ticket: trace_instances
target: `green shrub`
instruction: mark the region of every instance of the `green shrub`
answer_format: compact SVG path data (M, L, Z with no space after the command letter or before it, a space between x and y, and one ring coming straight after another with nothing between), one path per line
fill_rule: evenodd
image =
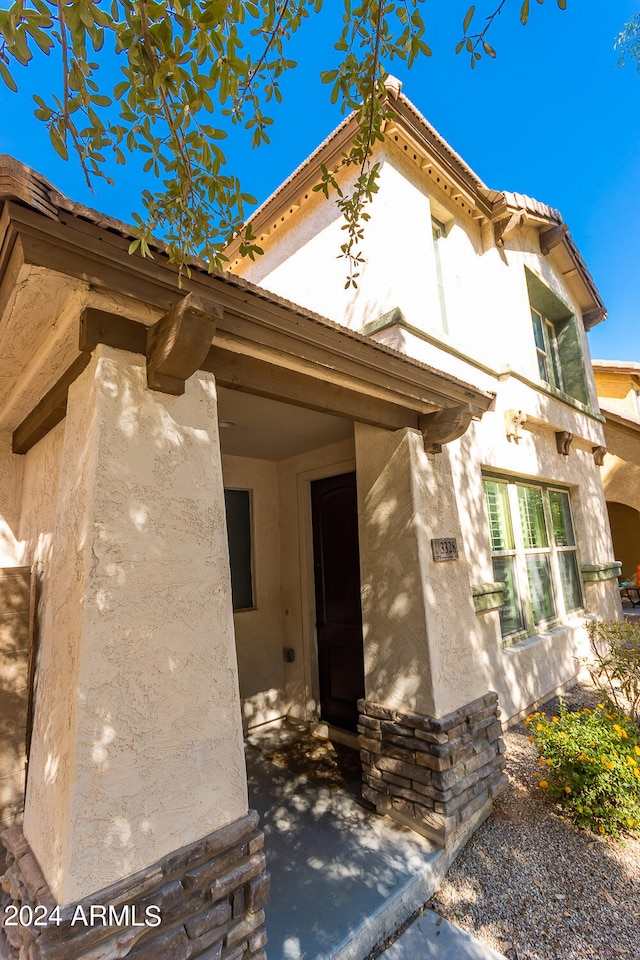
M601 622L594 621L587 625L594 660L589 669L593 680L607 704L617 712L627 715L640 729L640 623L623 621Z
M534 713L525 721L540 755L539 786L562 805L575 823L592 831L617 837L623 832L640 834L640 738L637 727L626 717L608 712L602 703L593 711L568 712L562 700L559 715L551 717L539 712Z

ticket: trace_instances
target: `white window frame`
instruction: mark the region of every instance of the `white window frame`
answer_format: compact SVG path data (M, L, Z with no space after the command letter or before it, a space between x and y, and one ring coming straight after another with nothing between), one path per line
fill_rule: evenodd
M539 310L531 306L532 323L534 328L534 341L538 363L538 373L542 381L564 392L564 386L555 326L553 321L544 316ZM539 346L535 334L535 318L539 319L541 326L544 347ZM543 375L541 366L546 369L547 376Z
M544 631L584 609L584 594L580 577L580 564L574 517L570 489L558 485L537 482L524 478L496 474L484 471L482 481L491 481L504 484L507 488L507 500L514 547L508 550L497 551L491 550L491 558L512 557L513 561L516 606L523 626L502 635L504 644L509 645L527 637ZM547 546L526 547L518 499L518 487L541 490ZM537 555L548 557L553 615L536 623L534 619L533 603L527 567L527 557ZM549 494L552 490L567 495L574 543L566 546L555 544ZM567 609L563 588L559 556L563 553L574 553L578 588L582 602L578 607Z

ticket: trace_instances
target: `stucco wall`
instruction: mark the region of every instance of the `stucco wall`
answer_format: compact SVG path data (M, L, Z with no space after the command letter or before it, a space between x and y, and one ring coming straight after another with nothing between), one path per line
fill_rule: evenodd
M222 479L217 433L215 384L212 375L200 374L188 381L184 397L170 397L147 390L144 360L100 345L87 369L70 388L59 486L50 589L54 601L45 610L39 692L25 818L25 834L56 897L66 903L129 874L165 854L246 813L247 801L232 618Z
M292 717L307 721L318 718L319 696L317 666L317 645L315 627L315 599L314 595L310 484L312 480L349 472L355 469L354 441L349 439L292 457L278 462L278 481L280 496L280 516L283 623L283 645L293 650L294 660L284 664L285 687L288 712Z
M591 404L597 404L581 312L551 258L541 255L537 229L529 226L508 237L503 248L496 247L491 224L481 227L468 216L464 216L443 190L426 177L393 142L377 147L376 160L380 162L379 189L371 204L362 247L366 262L360 269L357 289L343 289L348 264L337 256L345 237L335 204L316 193L260 243L266 253L255 262L246 261L237 269L244 277L356 330L398 307L410 325L495 371L512 370L537 383L539 379L525 266L578 318L577 331L585 359L585 372ZM414 340L401 347L413 356L482 387L484 373L439 348L438 343ZM433 216L445 225L445 237L438 242L446 308L446 330L442 326L431 221Z
M487 689L477 667L477 634L469 580L468 558L462 550L458 560L435 563L431 551L431 538L462 536L447 456L427 456L421 434L412 430L390 432L356 424L356 442L366 687L366 699L408 711L441 717L481 696Z
M622 572L626 577L631 578L636 576L637 568L640 563L640 514L638 510L624 504L615 502L608 502L607 504L616 559L622 563Z
M504 716L513 716L578 673L576 657L587 652L582 617L506 650L501 637L497 610L468 617L471 585L493 580L482 484L482 469L557 483L571 490L580 563L605 563L614 559L602 487L591 449L604 444L603 423L577 404L565 402L540 380L532 325L527 270L552 294L561 313L576 317L576 333L583 356L587 406L597 412L597 401L581 311L551 255L542 256L537 228L530 226L513 231L500 249L496 244L492 225L473 222L392 143L386 142L375 157L381 161L379 189L371 206L363 247L367 260L356 289L344 290L345 263L335 257L343 240L334 205L315 195L264 240L265 258L239 268L242 274L347 326L359 328L398 306L406 324L371 332L378 340L496 395L493 409L433 460L417 450L401 455L382 433L375 449L366 450L367 428L359 428L359 488L364 499L378 487L377 504L370 503L370 516L387 518L379 523L410 537L401 547L408 555L397 566L385 564L385 540L361 528L361 550L371 615L365 629L376 638L376 653L366 650L368 695L384 701L407 697L416 704L422 696L437 710L456 707L477 682L499 692ZM584 587L586 610L605 619L621 616L615 580ZM458 529L463 560L436 565L420 555L417 544L434 536L453 536ZM391 642L390 622L379 595L395 592L396 644L407 645L404 681L397 681L383 651ZM430 217L443 222L446 236L439 243L448 328L441 325ZM512 409L527 416L520 442L508 441L505 414ZM574 438L568 459L557 453L555 432L570 432ZM421 643L428 650L429 666L411 667ZM414 622L413 641L403 629L402 604L408 621ZM408 462L416 480L409 509ZM404 585L413 577L417 593L410 596ZM431 692L418 692L418 672Z
M224 487L250 490L251 494L254 609L234 612L234 620L243 724L247 728L281 717L286 713L284 686L283 639L281 584L278 473L276 462L239 457L225 456L222 460Z
M580 564L606 563L614 558L603 490L589 441L575 441L567 458L557 453L554 426L556 401L549 401L547 417L553 424L534 421L526 426L518 443L507 440L503 405L512 399L499 394L495 412L486 413L481 421L472 423L464 437L448 446L466 553L470 561L472 584L493 581L489 534L482 487L482 470L492 470L516 477L556 483L570 490ZM578 658L587 656L588 646L582 615L570 616L566 623L507 648L503 647L497 610L476 615L482 652L477 665L484 671L489 689L498 691L503 717L514 716L580 672ZM587 586L584 591L586 611L603 619L616 619L621 616L617 580ZM564 408L567 416L574 416L570 408ZM601 426L593 421L595 430Z
M0 568L18 565L22 562L23 548L19 534L20 513L22 500L22 488L24 472L24 458L11 453L11 434L2 432L0 436Z
M598 395L602 398L604 406L621 415L629 415L637 419L640 415L637 398L640 391L637 385L640 369L636 371L614 371L606 368L596 366L595 373L595 379Z

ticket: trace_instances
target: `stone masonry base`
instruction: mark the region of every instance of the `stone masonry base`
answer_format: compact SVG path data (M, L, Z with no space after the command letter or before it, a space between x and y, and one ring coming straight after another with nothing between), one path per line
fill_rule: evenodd
M2 924L10 946L9 960L192 960L266 960L265 946L264 907L268 899L270 878L264 867L263 834L257 830L258 815L252 810L248 815L169 855L153 865L74 904L59 908L58 916L40 926L33 921L51 916L57 905L19 826L6 831L0 836L7 851L7 867L1 880L4 893L1 905Z
M449 846L469 819L491 808L492 801L509 782L504 772L504 746L498 714L498 699L496 693L490 693L440 719L398 710L364 700L359 701L359 740L363 773L363 796L375 805L379 812L387 813L438 843Z

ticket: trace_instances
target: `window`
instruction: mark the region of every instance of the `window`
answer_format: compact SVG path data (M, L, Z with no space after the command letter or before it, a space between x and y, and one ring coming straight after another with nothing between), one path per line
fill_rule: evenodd
M569 491L543 485L485 477L484 488L490 533L494 580L505 583L504 604L500 611L502 635L511 640L533 633L569 613L582 607L583 601Z
M253 592L251 518L251 498L249 490L224 489L231 576L233 610L245 610L254 608Z
M441 322L443 331L447 333L447 321L445 297L443 278L441 255L441 251L442 241L446 235L446 229L444 224L432 217L432 230L434 245L434 252L440 311Z
M589 385L584 362L582 341L577 320L570 308L530 271L525 268L537 362L537 372L541 381L586 405L590 403Z
M553 323L532 307L531 311L536 349L539 375L542 380L562 390L563 384L555 327Z

